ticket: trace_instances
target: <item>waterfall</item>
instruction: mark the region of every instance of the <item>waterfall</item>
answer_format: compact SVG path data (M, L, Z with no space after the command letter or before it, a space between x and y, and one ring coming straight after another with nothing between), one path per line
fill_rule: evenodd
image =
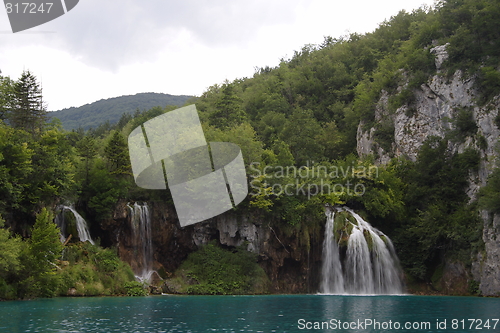
M134 269L137 280L149 282L154 271L153 268L153 250L151 226L151 219L149 209L147 203L139 204L137 202L132 206L127 203L130 213L130 218L133 235L134 252L137 260L137 267Z
M327 222L325 228L325 235L323 243L323 254L322 271L323 279L320 292L328 294L340 294L344 293L344 283L339 253L339 248L333 232L334 228L334 211L327 211Z
M342 208L328 209L326 213L327 217L323 247L322 279L319 292L327 294L402 294L404 290L399 263L392 242L385 234L373 227L360 216L346 206ZM343 214L336 219L336 213ZM341 257L341 246L344 253Z
M88 225L84 218L75 210L73 206L66 206L62 205L57 208L61 210L55 219L55 222L58 226L60 228L61 234L60 233L61 242L65 242L70 233L75 237L77 236L82 243L88 241L92 244L94 244L89 232ZM67 221L65 217L65 211L70 211L73 215L75 219L74 225L71 225L71 221ZM76 230L73 228L76 227Z

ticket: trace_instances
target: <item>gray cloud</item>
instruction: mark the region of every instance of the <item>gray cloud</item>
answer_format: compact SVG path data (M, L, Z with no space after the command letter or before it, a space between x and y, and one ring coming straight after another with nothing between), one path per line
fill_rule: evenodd
M231 0L189 0L181 1L149 0L145 1L129 0L81 0L77 6L65 16L53 21L50 28L58 32L50 36L50 46L65 49L88 64L106 70L115 71L122 65L132 62L154 60L165 47L174 47L182 31L189 32L197 42L213 47L243 46L254 38L261 27L277 24L292 24L295 19L295 7L303 1L267 0L239 1Z

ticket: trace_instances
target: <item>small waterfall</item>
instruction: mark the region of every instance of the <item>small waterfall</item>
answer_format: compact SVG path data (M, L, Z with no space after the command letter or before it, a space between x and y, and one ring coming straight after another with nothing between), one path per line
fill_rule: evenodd
M133 242L135 245L134 251L137 259L137 267L134 269L137 280L149 282L154 271L153 268L153 246L152 242L151 219L149 209L147 203L140 204L136 202L133 206L127 203L130 213L130 218L133 235Z
M60 229L61 233L61 242L65 242L70 233L73 237L77 236L82 243L88 241L93 245L95 244L90 235L87 222L85 220L74 208L73 206L66 206L62 205L57 208L60 209L60 213L55 217L55 222ZM74 215L75 221L74 225L66 219L65 215L65 211L69 211Z
M392 243L388 237L380 231L374 228L351 209L346 207L327 210L327 220L325 230L325 237L323 245L323 254L322 277L320 289L320 293L331 294L402 294L404 290L399 263ZM336 225L335 212L345 214L338 217L338 225ZM339 243L341 244L345 253L342 259Z

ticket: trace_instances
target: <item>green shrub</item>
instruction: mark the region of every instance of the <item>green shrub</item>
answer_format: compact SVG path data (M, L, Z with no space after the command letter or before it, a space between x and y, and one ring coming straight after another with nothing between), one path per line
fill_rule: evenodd
M395 139L395 131L394 124L389 120L382 123L377 123L376 128L375 134L374 134L376 142L380 145L385 152L390 153L392 150L392 144Z
M118 257L115 250L111 249L104 249L98 246L87 243L76 243L66 247L63 254L63 261L61 263L61 268L58 272L60 279L58 290L58 295L66 295L70 289L76 289L76 294L80 296L115 295L122 295L127 293L125 286L127 283L136 281L134 275L129 265L121 261Z
M498 129L499 128L500 130L500 113L499 111L497 115L494 119L494 122Z
M480 195L480 201L479 199L480 206L486 209L492 213L500 213L500 168L496 168L489 177L488 180L487 185L480 189Z
M396 110L404 105L408 105L410 109L415 100L415 96L412 88L405 88L398 94L390 97L389 100L389 107L391 111L396 111Z
M478 281L472 279L468 281L468 292L472 295L477 295L477 296L481 295L480 285Z
M477 85L481 94L479 102L482 105L486 104L491 98L499 94L500 94L500 72L495 67L491 66L487 66L481 68L479 72L478 81Z
M17 298L17 291L15 287L11 284L9 284L4 280L0 277L0 300L13 300Z
M241 248L236 249L232 251L222 249L212 242L199 250L189 255L187 259L181 266L176 275L184 275L185 279L191 281L191 285L187 286L184 291L189 294L215 294L219 295L234 294L245 294L262 293L266 291L266 286L268 279L265 273L262 269L256 262L256 255Z
M109 249L105 249L100 252L96 254L95 259L98 267L100 271L109 273L110 272L114 272L119 267L120 261L116 253Z
M457 133L459 137L463 138L474 135L477 131L477 125L473 117L473 113L472 109L467 108L463 108L458 111L454 120L454 124L458 133Z
M484 151L485 150L488 148L488 143L486 139L483 135L478 135L477 138L477 144L480 149Z
M125 284L124 287L126 289L128 297L129 296L146 296L149 294L146 285L137 281L130 281Z

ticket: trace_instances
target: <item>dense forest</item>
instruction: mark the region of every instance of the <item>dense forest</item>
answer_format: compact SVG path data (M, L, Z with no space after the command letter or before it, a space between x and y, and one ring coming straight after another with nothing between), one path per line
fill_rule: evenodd
M183 95L179 96L159 93L140 93L133 95L129 95L100 100L95 102L78 107L73 107L56 111L50 112L46 115L51 118L58 118L62 123L64 130L71 130L81 128L85 130L107 125L113 125L122 119L124 114L131 114L150 109L157 106L162 107L170 105L182 106L186 101L192 97Z
M421 8L410 13L402 11L382 24L372 33L325 38L321 45L307 45L277 66L259 68L252 77L214 85L190 103L195 103L208 141L234 142L241 147L247 168L250 196L236 209L253 211L274 223L276 228L293 230L303 236L303 246L309 247L309 234L319 234L324 223L324 205L348 204L394 240L408 283L425 283L437 278L444 258L455 258L470 266L472 253L483 250L480 208L500 213L500 168L493 171L478 200L471 201L466 192L469 174L476 172L480 161L479 150L471 148L459 153L450 153L448 142L475 135L475 125L467 111L462 112L445 138L430 138L420 150L416 162L404 157L394 158L387 164L375 165L377 156L359 157L356 152L358 126L378 128L376 140L383 147L391 147L395 131L390 123L375 120L375 107L383 92L389 92L389 106L394 110L405 104L411 112L415 89L437 72L431 47L447 44L448 58L440 75L450 76L458 69L475 79L479 105L485 105L500 93L500 5L495 0L449 0L440 2L433 8ZM147 120L177 107L156 107L124 117L117 123L88 130L65 131L57 119L47 121L41 91L34 75L27 71L17 81L2 76L0 90L0 213L9 228L0 229L0 298L21 298L65 294L68 285L78 282L93 291L84 294L127 293L126 287L137 289L130 272L118 259L113 249L74 243L62 247L54 224L50 222L54 208L61 203L74 203L91 224L91 230L99 233L99 221L109 218L118 200L172 202L169 192L144 190L136 186L132 177L126 139L132 130ZM477 293L477 283L470 281L470 293ZM105 261L92 261L95 256L106 257ZM208 284L201 294L214 287Z

